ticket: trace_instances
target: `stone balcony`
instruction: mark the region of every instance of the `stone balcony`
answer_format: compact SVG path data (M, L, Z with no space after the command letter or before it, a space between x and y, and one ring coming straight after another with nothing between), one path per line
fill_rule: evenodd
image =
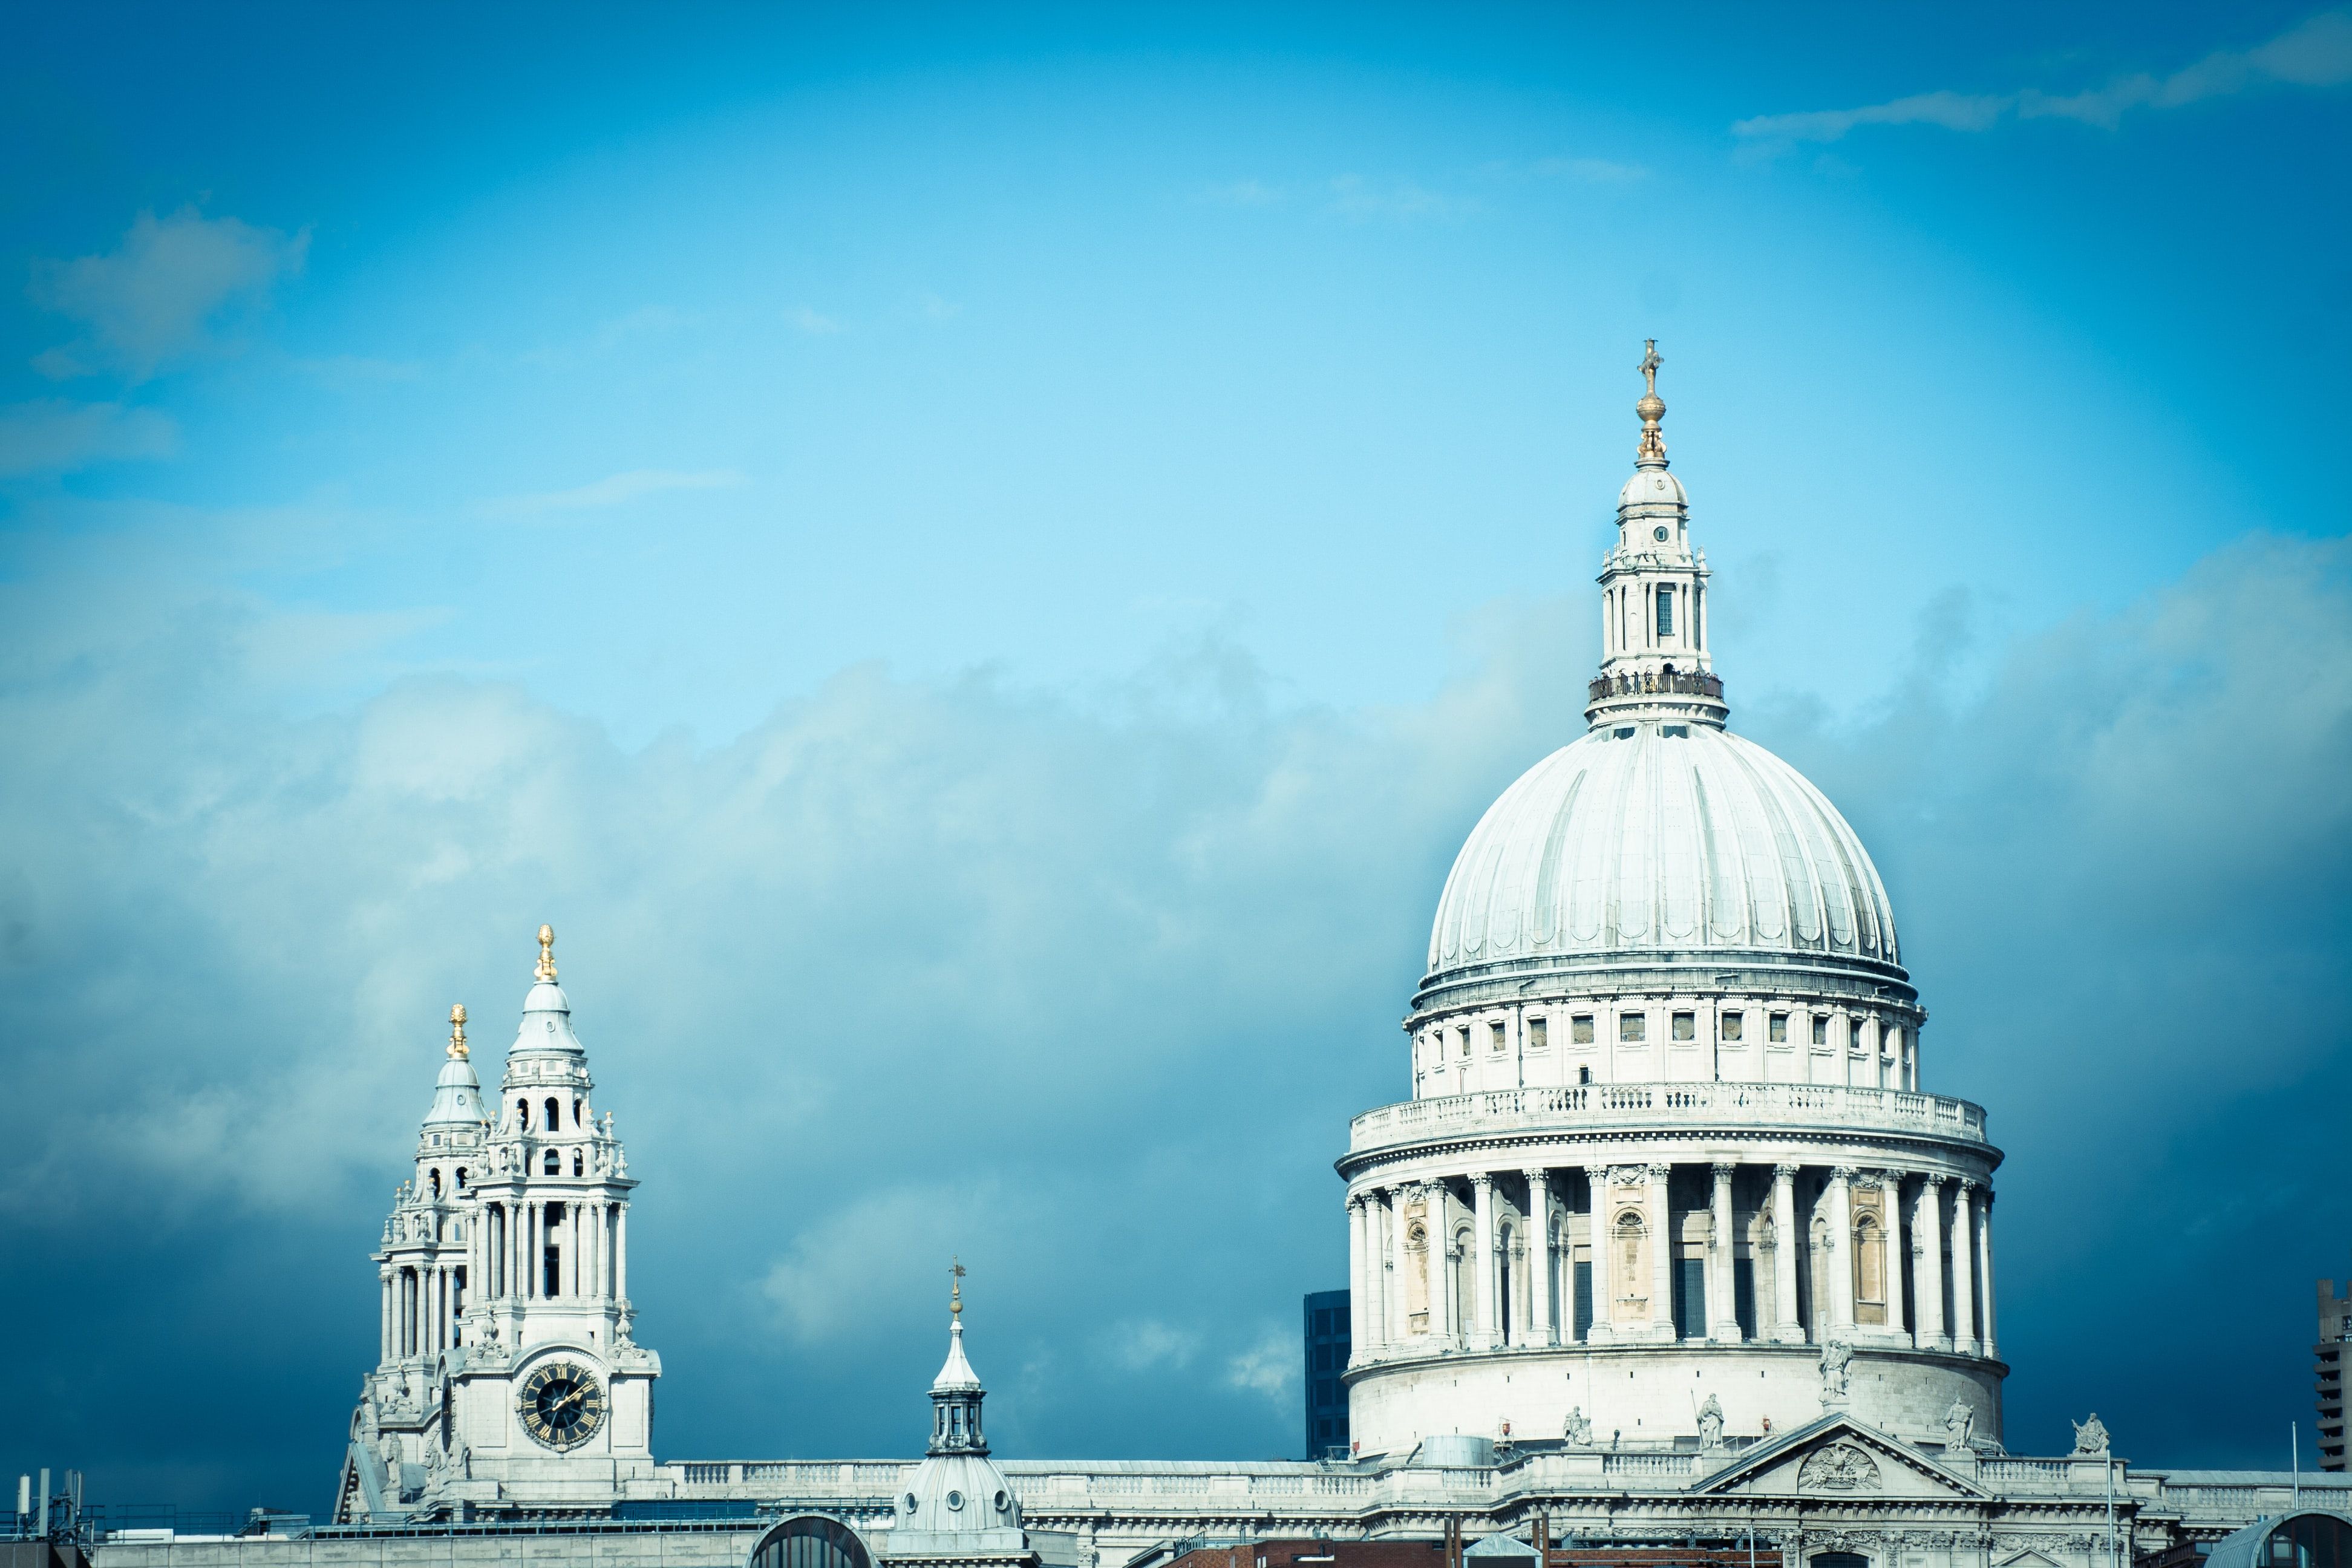
M1870 1133L1917 1137L1988 1146L1985 1110L1966 1100L1895 1089L1812 1084L1702 1082L1691 1083L1602 1084L1493 1090L1406 1101L1363 1112L1350 1122L1349 1155L1359 1156L1428 1142L1506 1133L1625 1134L1717 1130L1742 1134Z

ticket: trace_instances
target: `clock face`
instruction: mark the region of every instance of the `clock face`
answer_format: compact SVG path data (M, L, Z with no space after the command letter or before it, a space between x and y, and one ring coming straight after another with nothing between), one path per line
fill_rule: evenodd
M1654 528L1654 539L1657 542L1663 542L1668 539L1668 531L1666 528L1661 525Z
M519 1396L520 1415L533 1440L562 1452L584 1442L600 1428L605 1411L604 1390L593 1373L572 1363L552 1362L539 1366L522 1384Z

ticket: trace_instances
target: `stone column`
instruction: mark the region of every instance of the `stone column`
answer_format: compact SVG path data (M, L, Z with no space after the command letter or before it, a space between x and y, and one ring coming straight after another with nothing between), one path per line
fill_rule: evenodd
M1387 1340L1386 1326L1387 1278L1386 1202L1381 1189L1371 1188L1361 1196L1365 1228L1364 1297L1362 1307L1365 1337L1361 1349L1370 1350L1383 1344Z
M1831 1254L1828 1262L1829 1321L1832 1331L1851 1331L1854 1321L1854 1273L1853 1261L1852 1186L1855 1173L1852 1167L1841 1166L1833 1168L1828 1190Z
M1552 1334L1551 1290L1554 1273L1554 1251L1552 1244L1551 1204L1547 1172L1538 1167L1522 1172L1528 1189L1528 1237L1529 1312L1525 1342L1539 1346L1557 1342Z
M1610 1207L1609 1172L1604 1165L1586 1166L1589 1185L1591 1292L1593 1307L1593 1321L1588 1331L1588 1342L1603 1343L1612 1339L1613 1296L1611 1281ZM1571 1265L1571 1300L1568 1311L1569 1323L1573 1326L1572 1272Z
M1982 1301L1981 1337L1981 1352L1988 1360L1998 1357L1995 1324L1993 1260L1990 1225L1990 1215L1993 1201L1993 1194L1988 1188L1983 1192L1978 1224L1978 1273Z
M394 1274L388 1265L380 1268L381 1294L381 1319L382 1360L387 1363L394 1359Z
M1902 1173L1891 1170L1882 1173L1882 1204L1884 1222L1882 1273L1885 1281L1887 1329L1893 1334L1904 1334L1905 1292L1908 1283L1908 1272L1900 1267L1902 1226L1900 1214Z
M1736 1243L1732 1186L1736 1163L1717 1162L1712 1165L1711 1226L1713 1233L1712 1261L1708 1289L1708 1337L1720 1342L1736 1343L1742 1338L1736 1313Z
M1400 1345L1413 1329L1413 1300L1407 1282L1412 1277L1412 1258L1406 1257L1404 1212L1413 1199L1412 1188L1400 1184L1388 1190L1388 1341Z
M1773 1189L1774 1341L1801 1344L1807 1336L1804 1324L1799 1314L1799 1261L1803 1250L1803 1237L1797 1224L1793 1181L1800 1168L1796 1163L1776 1164Z
M625 1300L627 1296L625 1269L626 1266L625 1220L628 1205L624 1199L619 1205L619 1213L616 1221L615 1279L615 1295Z
M1943 1268L1942 1177L1931 1174L1924 1178L1916 1205L1913 1232L1915 1258L1916 1345L1924 1350L1949 1350L1951 1342L1943 1316Z
M1474 1297L1476 1322L1468 1341L1474 1348L1490 1348L1498 1343L1497 1262L1495 1247L1496 1226L1493 1202L1493 1176L1482 1171L1473 1175L1474 1265L1476 1274Z
M1646 1167L1645 1205L1653 1239L1651 1294L1651 1327L1654 1336L1669 1341L1676 1337L1673 1313L1672 1288L1675 1261L1674 1238L1671 1234L1671 1209L1669 1190L1670 1164L1654 1163Z
M1352 1348L1351 1360L1368 1346L1370 1337L1367 1329L1369 1292L1366 1266L1366 1205L1361 1194L1349 1193L1346 1198L1349 1241L1350 1343Z
M1950 1247L1953 1273L1953 1311L1952 1332L1955 1351L1961 1354L1973 1355L1980 1353L1976 1327L1974 1270L1975 1227L1973 1222L1975 1183L1963 1179L1956 1185Z

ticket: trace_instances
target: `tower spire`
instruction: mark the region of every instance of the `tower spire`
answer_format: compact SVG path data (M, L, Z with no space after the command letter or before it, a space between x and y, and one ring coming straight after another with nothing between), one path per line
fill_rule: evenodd
M463 1060L469 1059L469 1051L465 1032L467 1012L463 1004L457 1004L452 1006L449 1016L452 1031L447 1048L447 1055L451 1059Z
M536 970L537 981L552 984L557 979L557 969L551 955L555 934L551 924L543 924L539 928L538 938L541 952Z
M1637 451L1637 468L1664 468L1667 462L1660 423L1667 406L1657 394L1655 384L1656 374L1664 362L1656 351L1656 339L1645 340L1645 353L1636 367L1645 377L1645 393L1634 407L1643 425Z

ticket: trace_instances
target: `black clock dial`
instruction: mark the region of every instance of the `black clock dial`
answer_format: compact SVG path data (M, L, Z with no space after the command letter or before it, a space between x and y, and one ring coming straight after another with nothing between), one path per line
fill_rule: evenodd
M600 1427L604 1415L604 1390L593 1373L574 1363L557 1362L541 1365L523 1383L519 1394L520 1414L530 1435L542 1445L562 1451L586 1441Z

